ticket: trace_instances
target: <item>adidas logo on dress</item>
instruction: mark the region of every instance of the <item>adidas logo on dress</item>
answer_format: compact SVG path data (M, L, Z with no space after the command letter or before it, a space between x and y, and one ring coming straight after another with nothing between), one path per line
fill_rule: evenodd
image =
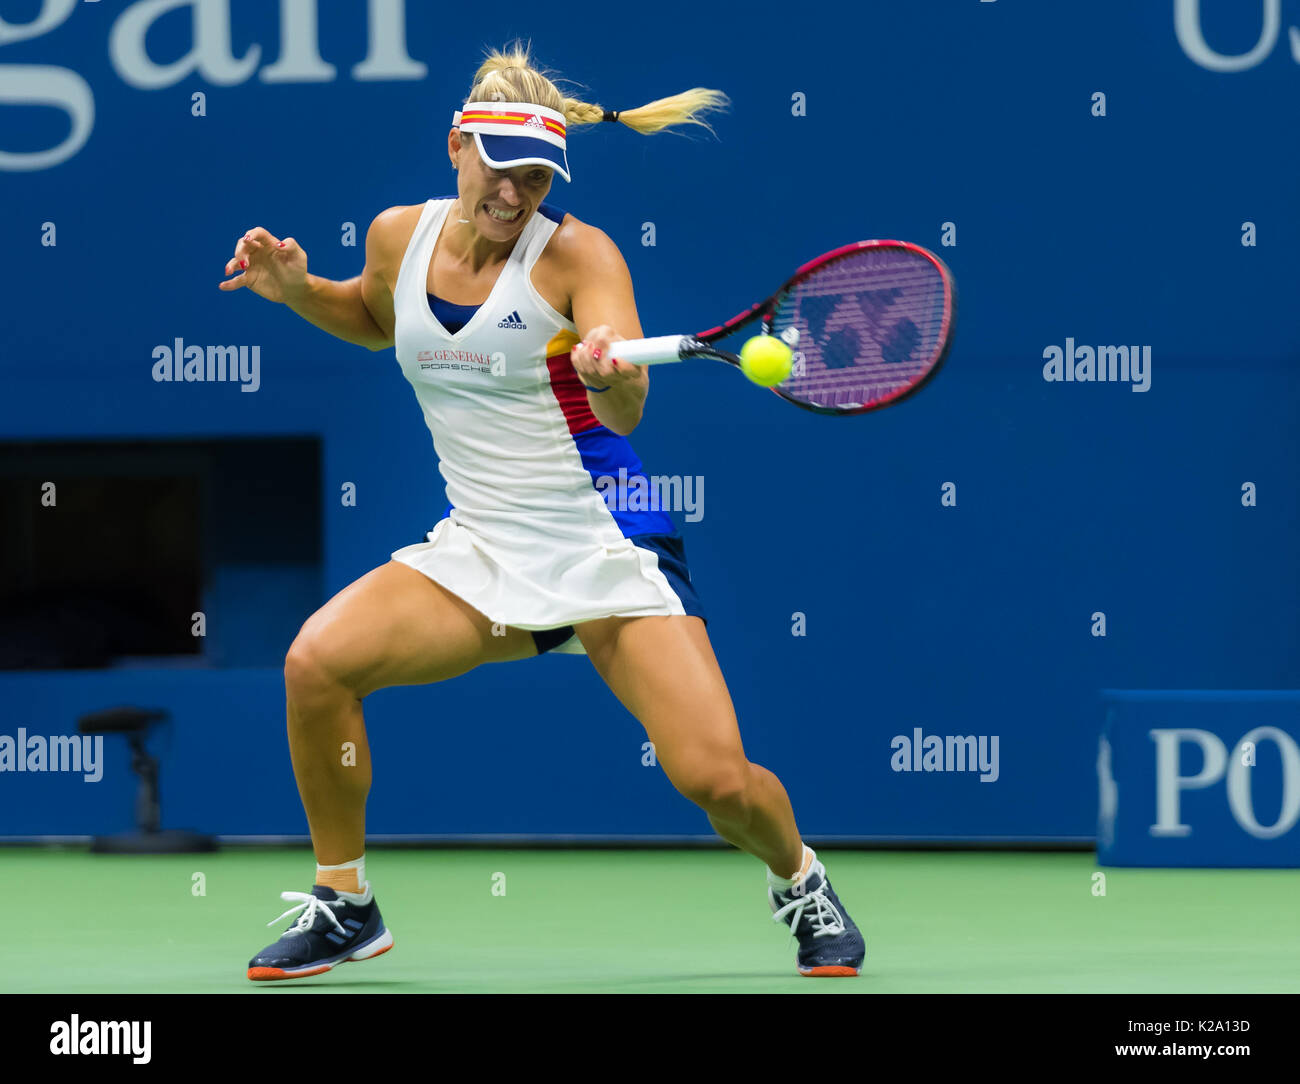
M500 328L506 328L526 330L528 326L521 319L517 310L516 310L500 321L497 326Z

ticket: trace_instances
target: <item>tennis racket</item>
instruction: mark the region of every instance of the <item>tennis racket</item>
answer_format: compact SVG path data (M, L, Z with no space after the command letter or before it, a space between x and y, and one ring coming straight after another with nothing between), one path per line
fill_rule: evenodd
M775 293L721 325L693 335L669 335L614 343L611 353L616 359L642 365L707 358L739 366L739 356L713 345L759 320L763 333L779 335L795 350L792 375L771 390L787 401L813 412L838 415L857 414L895 403L916 392L938 371L950 349L955 328L956 290L951 273L939 257L915 244L890 240L868 240L839 247L805 264Z

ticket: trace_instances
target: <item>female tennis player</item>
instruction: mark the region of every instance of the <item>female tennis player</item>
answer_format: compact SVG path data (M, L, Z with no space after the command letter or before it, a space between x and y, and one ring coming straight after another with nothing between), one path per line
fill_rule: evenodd
M555 174L570 180L565 138L570 125L616 120L645 135L687 122L728 100L720 92L698 88L618 113L563 95L517 42L508 52L489 51L448 134L447 151L457 178L457 196L382 211L368 230L362 275L340 283L310 275L302 246L254 227L238 241L221 289L249 288L345 341L379 351L393 346L431 432L451 505L427 536L344 589L307 620L287 653L285 671L289 749L318 864L311 893L282 892L297 921L249 963L250 980L298 979L379 955L393 946L366 876L364 811L372 775L361 701L376 689L446 680L484 663L522 659L549 650L586 654L603 680L643 726L676 790L704 809L716 833L766 864L769 907L798 940L797 967L804 976L857 975L865 943L830 886L822 863L800 837L786 792L772 772L748 761L673 522L661 511L627 511L596 488L596 477L644 472L626 438L642 418L649 370L610 358L612 343L642 336L628 266L606 233L545 202ZM356 748L356 765L342 764L344 742Z

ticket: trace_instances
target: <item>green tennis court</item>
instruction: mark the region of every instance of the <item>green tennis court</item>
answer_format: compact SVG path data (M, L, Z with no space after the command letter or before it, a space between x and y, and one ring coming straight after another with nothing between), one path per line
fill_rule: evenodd
M819 851L835 888L868 939L862 976L849 979L803 979L794 970L795 943L767 912L762 866L747 854L718 850L370 850L366 869L395 945L373 961L344 964L324 976L292 982L251 984L243 975L249 958L290 923L264 924L285 909L280 890L307 891L315 868L309 849L232 848L216 854L163 857L102 856L67 847L1 851L5 882L19 893L25 930L0 948L0 992L246 992L266 997L301 992L710 992L789 993L1006 992L1300 992L1300 940L1294 927L1300 870L1106 870L1106 896L1093 895L1094 857L1080 853Z

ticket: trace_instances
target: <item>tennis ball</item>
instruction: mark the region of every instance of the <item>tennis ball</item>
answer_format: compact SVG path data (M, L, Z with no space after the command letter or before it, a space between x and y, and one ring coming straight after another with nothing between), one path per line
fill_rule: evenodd
M768 335L759 335L751 338L743 344L739 357L741 370L750 381L761 386L771 387L781 383L791 375L793 361L792 349L779 338Z

